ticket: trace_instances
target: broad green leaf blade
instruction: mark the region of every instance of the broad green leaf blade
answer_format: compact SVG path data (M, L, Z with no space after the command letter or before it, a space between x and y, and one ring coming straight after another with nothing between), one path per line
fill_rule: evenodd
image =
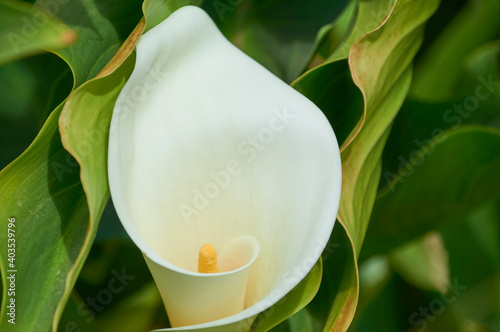
M85 103L82 99L89 95L99 95L99 103L97 107L112 107L118 93L125 83L133 68L133 57L126 60L112 75L106 76L101 80L102 85L98 86L98 91L94 85L83 93L78 94L79 89L75 91L68 100L59 120L59 126L63 143L67 150L67 136L63 136L70 127L66 121L65 110L71 107L77 103L78 107L96 107L96 105L91 103ZM74 154L81 166L80 179L87 198L89 214L88 227L86 241L82 247L82 256L86 257L91 246L96 233L99 220L109 198L109 190L107 186L107 179L106 174L98 173L93 176L89 175L87 166L82 163L82 155ZM91 160L92 165L98 164L106 164L106 154L105 150L108 135L109 123L109 118L104 117L99 113L93 113L93 117L86 113L80 112L79 114L86 116L85 120L80 118L81 123L87 123L92 129L80 138L78 147L84 152L83 157ZM123 55L120 50L116 55L127 57L130 53L132 49L128 47L129 43L134 43L137 39L138 35L127 42L121 50L128 49L130 50ZM55 320L58 321L64 308L63 301L57 310ZM77 264L78 271L81 268L83 260ZM74 275L70 281L74 283L78 275ZM103 72L111 70L108 66ZM141 23L140 28L144 26Z
M397 1L388 17L379 28L354 44L350 51L349 62L353 79L363 94L365 105L365 120L362 128L342 153L343 165L343 189L338 219L345 229L352 246L351 259L355 273L351 274L351 280L343 281L349 285L348 295L341 305L349 304L347 311L339 311L335 304L330 310L329 320L324 330L336 329L341 330L347 329L354 315L358 291L357 258L361 248L376 194L381 166L381 155L392 121L400 107L408 91L411 77L411 62L421 43L423 25L436 9L439 1Z
M363 128L353 141L343 152L343 192L338 219L345 225L352 240L355 254L359 255L370 213L375 197L381 165L381 155L392 121L397 113L405 97L409 86L411 75L410 64L422 40L423 24L437 8L438 1L397 1L391 15L383 26L374 33L368 35L353 46L350 56L350 64L354 80L364 95L366 119Z
M364 257L389 250L405 242L422 235L431 230L439 229L459 220L465 215L473 211L500 194L500 175L498 171L500 164L500 131L479 126L465 126L458 129L448 131L434 138L422 151L416 150L412 158L413 166L409 165L400 175L396 176L380 194L374 208L363 253Z
M81 178L89 203L89 208L93 217L90 226L91 233L95 235L99 218L109 198L109 189L107 185L106 159L107 153L107 141L109 129L110 116L105 110L111 111L119 92L125 83L132 71L135 57L128 57L144 26L141 22L132 34L131 37L110 64L113 67L106 67L97 79L84 83L81 87L74 91L66 103L60 118L59 123L63 144L72 154L81 166ZM101 76L108 73L112 73L106 76Z
M107 141L110 117L104 112L95 112L89 113L83 111L87 109L91 110L112 109L118 94L132 71L134 58L130 56L144 26L143 19L104 69L99 73L95 79L83 84L72 93L66 103L59 119L59 129L61 133L61 139L65 148L72 153L81 167L80 180L87 199L89 215L86 241L81 248L82 257L86 257L89 251L96 233L99 220L109 198L109 190L107 186L106 159ZM78 110L80 124L86 124L89 130L84 132L71 128L72 123L68 121L66 115L73 107ZM86 159L92 166L97 165L104 167L104 172L98 172L89 176L87 165L81 159ZM81 154L75 153L68 142L70 133L78 137L78 149ZM58 307L54 319L55 326L62 315L66 298L63 298ZM74 265L78 271L82 268L83 259ZM76 280L77 274L68 280L72 285ZM95 81L101 84L89 84Z
M45 49L56 49L67 46L75 40L75 36L74 32L47 13L37 7L22 1L12 0L0 0L0 64L19 58L41 52Z
M27 151L0 173L0 199L2 206L0 213L3 231L0 237L2 245L7 246L7 218L15 218L16 249L18 254L15 262L8 262L7 251L0 253L0 268L4 277L8 270L17 270L16 279L16 304L17 312L15 325L7 323L6 306L2 306L0 325L1 331L48 331L52 325L55 309L63 296L71 290L72 285L68 284L66 278L75 273L74 264L79 260L80 248L84 244L88 217L88 208L79 179L79 165L61 145L57 122L62 106L60 106L50 116L40 133ZM3 288L3 301L10 301L7 292L8 288Z

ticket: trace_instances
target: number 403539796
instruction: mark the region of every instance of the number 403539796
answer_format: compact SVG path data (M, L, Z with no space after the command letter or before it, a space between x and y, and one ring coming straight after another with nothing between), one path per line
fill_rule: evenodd
M10 264L9 265L10 269L15 267L15 237L15 218L9 218L8 221L9 221L8 226L8 260Z

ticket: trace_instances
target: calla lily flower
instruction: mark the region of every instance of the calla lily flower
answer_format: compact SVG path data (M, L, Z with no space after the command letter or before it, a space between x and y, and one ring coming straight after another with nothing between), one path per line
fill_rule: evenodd
M158 287L174 330L221 326L249 320L281 299L305 277L320 257L334 226L340 198L341 178L340 154L334 133L324 114L309 100L276 77L226 40L206 13L197 7L185 6L143 35L138 43L135 69L119 96L115 106L110 129L108 166L111 195L120 220L131 238L142 252ZM198 254L201 247L209 242L217 252L218 273L201 273L197 271Z

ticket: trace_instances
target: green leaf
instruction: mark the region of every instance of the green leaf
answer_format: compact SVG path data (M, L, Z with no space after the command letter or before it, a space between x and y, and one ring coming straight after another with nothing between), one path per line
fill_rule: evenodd
M16 325L7 323L6 306L2 306L0 325L1 331L48 331L53 324L54 313L62 298L71 291L72 284L67 284L67 279L76 278L75 266L80 259L80 249L84 244L89 214L86 201L79 179L78 165L61 145L57 124L62 105L51 114L40 133L27 151L0 173L0 199L3 207L0 211L0 217L3 226L0 241L3 246L7 247L7 218L15 218L16 244L17 257L14 266L10 266L6 251L0 254L0 268L4 277L8 270L16 269ZM3 298L7 299L7 287L3 291Z
M0 0L0 64L40 52L44 49L55 49L67 46L75 40L75 36L74 32L62 24L48 13L36 7L21 1L7 0Z
M341 311L334 305L331 309L330 318L324 330L345 330L351 322L357 301L358 288L357 261L375 199L381 167L381 155L393 119L397 113L408 91L411 77L410 64L422 41L423 25L436 9L439 1L396 1L390 15L379 28L364 37L352 46L349 56L349 63L355 84L360 88L365 100L364 120L363 127L348 146L342 151L343 169L343 186L338 219L345 229L351 243L350 264L356 272L351 274L351 279L343 282L347 285L347 296L343 302L348 304L348 311ZM337 319L340 314L343 319Z
M435 137L424 146L423 150L417 149L413 151L410 164L405 165L380 194L374 208L363 253L365 257L386 251L435 229L440 229L460 220L462 216L472 212L500 194L499 182L500 176L498 169L500 165L500 131L479 126L464 126L454 130L449 130Z
M362 129L351 144L343 152L343 192L340 206L339 219L346 227L353 243L354 252L358 255L362 244L370 213L375 197L381 165L381 154L393 119L397 113L406 95L411 77L410 63L421 42L423 23L436 9L439 1L397 1L392 13L384 26L354 45L350 57L350 64L354 80L364 94L366 119ZM420 15L413 15L416 11Z

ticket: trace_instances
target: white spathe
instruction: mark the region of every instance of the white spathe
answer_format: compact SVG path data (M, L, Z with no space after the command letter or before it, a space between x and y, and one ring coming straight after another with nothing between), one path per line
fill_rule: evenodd
M336 217L340 198L341 178L341 162L337 141L328 120L313 103L265 69L226 40L205 12L196 7L187 6L178 10L167 19L143 35L138 43L135 69L116 102L110 129L108 166L111 195L120 220L132 239L142 251L161 294L174 330L208 327L227 325L242 321L249 326L253 317L281 299L304 278L319 258L330 236ZM219 253L220 274L198 274L196 268L199 248L206 243L212 244Z

